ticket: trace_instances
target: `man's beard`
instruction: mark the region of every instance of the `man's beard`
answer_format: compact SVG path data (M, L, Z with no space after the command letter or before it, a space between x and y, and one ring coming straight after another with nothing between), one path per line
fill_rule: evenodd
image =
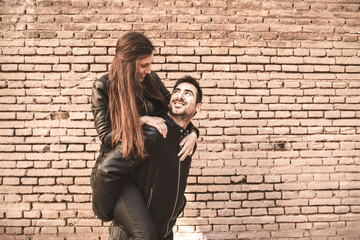
M186 109L182 109L178 111L173 109L174 108L170 108L169 110L170 114L174 116L182 117L186 118L184 117L188 116L187 110Z
M188 109L185 107L178 109L174 106L176 102L180 102L184 104L186 107L186 102L185 102L181 100L177 100L173 101L171 106L170 107L169 111L170 115L174 116L175 117L180 120L187 120L189 118Z

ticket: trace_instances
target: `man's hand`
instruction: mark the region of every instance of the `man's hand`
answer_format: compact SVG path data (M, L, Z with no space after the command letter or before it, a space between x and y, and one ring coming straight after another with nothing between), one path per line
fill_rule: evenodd
M186 160L185 159L186 157L192 155L197 138L197 134L193 131L183 139L180 143L181 150L178 154L177 156L180 157L180 161Z
M166 123L165 125L165 120L159 117L149 116L141 116L140 119L140 123L141 125L146 124L150 126L155 127L164 138L166 138L168 129L167 128Z

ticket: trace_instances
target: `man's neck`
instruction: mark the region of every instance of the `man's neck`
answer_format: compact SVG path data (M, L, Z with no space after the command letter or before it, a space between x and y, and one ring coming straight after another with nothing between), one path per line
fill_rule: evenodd
M173 116L175 115L172 115L169 111L168 114L172 119L175 123L184 129L186 129L186 128L190 122L191 121L191 117L181 116L177 115Z

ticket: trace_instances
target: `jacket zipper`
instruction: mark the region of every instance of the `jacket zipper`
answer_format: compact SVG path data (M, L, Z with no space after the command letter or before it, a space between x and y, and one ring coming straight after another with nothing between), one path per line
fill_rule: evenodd
M153 192L153 187L152 189L151 187L150 192L147 202L146 207L148 211L149 208L151 203Z
M180 186L180 180L181 168L180 161L178 161L178 177L177 188L176 197L174 205L172 212L172 213L169 220L167 224L166 232L164 236L165 239L168 235L170 231L169 227L170 222L173 218L173 217L176 207L178 199L179 190Z

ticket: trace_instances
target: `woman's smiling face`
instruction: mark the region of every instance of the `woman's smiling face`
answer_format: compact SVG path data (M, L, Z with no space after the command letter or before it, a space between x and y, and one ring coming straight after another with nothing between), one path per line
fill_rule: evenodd
M137 62L137 70L136 75L137 79L141 82L143 81L146 75L151 73L151 66L154 59L154 54L152 54L148 56L140 59Z

